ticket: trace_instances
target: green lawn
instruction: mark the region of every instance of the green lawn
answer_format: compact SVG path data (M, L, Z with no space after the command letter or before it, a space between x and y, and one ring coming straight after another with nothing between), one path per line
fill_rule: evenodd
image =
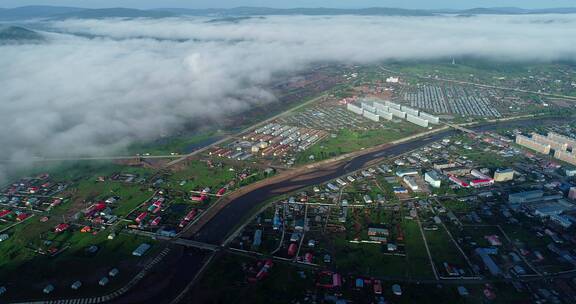
M324 294L324 290L315 286L315 274L304 269L303 273L307 278L303 278L298 274L303 269L276 261L267 278L255 283L247 283L244 270L247 266L254 265L255 260L238 256L226 255L214 261L191 293L193 297L185 300L203 303L294 303L302 301L307 292ZM391 286L397 282L390 280L382 281L384 298L389 302L396 303L421 303L425 304L446 303L460 303L464 304L479 303L485 303L485 298L482 293L483 284L465 284L470 294L467 298L459 296L456 289L458 285L452 284L417 284L399 283L404 291L402 296L392 295ZM370 285L359 291L352 287L355 276L344 275L345 283L342 292L345 298L356 303L370 303L375 299ZM508 303L520 300L526 300L527 295L517 293L510 285L494 283L497 299L490 303Z
M446 200L441 202L441 205L445 207L446 209L455 213L465 213L473 211L476 208L475 203L459 201L460 200Z
M427 241L428 246L432 255L436 268L439 272L443 272L443 263L446 262L456 265L460 268L468 269L468 266L464 258L442 226L439 226L439 229L435 231L424 231Z
M284 263L275 262L267 277L260 281L253 283L246 282L246 274L243 269L254 264L257 260L230 255L226 255L219 258L213 262L197 285L192 293L194 302L204 303L293 303L293 299L303 299L305 292L313 286L314 274L309 271L305 271L306 278L302 278L298 273L298 268L292 267Z
M406 257L400 256L394 256L384 255L386 248L379 244L360 244L350 243L347 239L339 238L334 241L335 253L334 262L338 270L347 273L353 273L376 276L387 276L404 277L408 276L408 267Z
M407 261L409 264L410 276L414 278L433 278L433 273L421 234L418 224L415 220L409 220L403 219L402 226L404 230L407 256Z
M9 297L22 299L45 298L41 291L46 284L53 284L56 288L54 297L84 296L102 294L103 289L109 292L125 284L141 268L137 265L143 258L133 257L130 253L142 242L154 244L153 240L132 235L119 234L114 240L108 240L106 231L96 235L69 231L58 234L52 232L38 231L36 222L13 229L13 237L1 244L0 251L0 279L10 290ZM55 257L47 256L35 253L33 249L41 247L45 249L50 247L44 244L44 240L51 240L51 246L69 247ZM121 276L112 280L105 288L97 285L97 281L115 266L121 270ZM80 291L72 292L68 286L76 280L81 280L84 285ZM157 244L147 253L146 258L153 256L160 250L161 246ZM100 249L94 254L89 254L84 250L90 245L96 245Z
M218 140L225 135L223 131L207 131L209 132L192 135L178 136L162 139L154 142L137 144L131 146L128 150L130 154L140 154L149 153L152 155L166 155L172 153L180 153L178 154L188 153L197 148Z
M111 181L99 182L92 180L86 180L79 183L74 194L73 199L77 201L95 202L106 199L112 196L119 196L120 200L116 204L116 206L113 210L114 214L118 216L125 216L134 208L148 199L154 192L149 190L146 185L133 184L129 184Z
M193 161L184 169L173 173L168 179L169 187L173 189L185 191L198 190L205 187L209 187L216 191L230 181L234 180L237 172L229 170L233 166L225 165L221 168L217 167L210 168L205 162L197 161ZM180 185L181 181L185 181L185 185Z
M335 138L330 136L299 155L297 161L301 163L308 162L311 154L316 161L329 158L385 143L393 141L407 136L428 130L407 122L401 122L397 123L391 122L385 122L383 128L362 131L348 130L342 130L337 133Z

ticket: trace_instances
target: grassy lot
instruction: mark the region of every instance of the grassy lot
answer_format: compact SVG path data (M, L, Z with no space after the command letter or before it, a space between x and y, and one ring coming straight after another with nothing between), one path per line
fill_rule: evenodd
M80 161L78 162L69 162L43 163L35 164L34 168L23 169L17 172L14 172L10 177L15 180L24 176L35 176L44 173L49 173L54 181L75 182L86 180L95 180L99 176L108 176L114 173L120 172L125 173L138 174L145 177L153 173L149 168L126 166L114 163L110 161Z
M200 191L207 187L211 188L213 194L224 186L228 186L228 193L240 187L250 184L268 177L268 176L263 170L249 167L245 164L237 165L216 162L211 168L205 161L192 161L187 167L182 170L174 172L164 178L165 182L160 187L172 189L171 190L176 192L179 191L187 196L192 191Z
M0 244L0 280L8 289L7 298L30 299L43 297L42 289L48 284L52 284L57 288L50 297L66 297L92 295L110 291L121 286L141 268L137 265L146 258L135 258L130 254L141 242L152 242L146 238L120 234L113 240L107 240L110 231L103 231L97 234L80 233L78 227L74 227L70 230L59 234L53 232L54 227L93 202L105 199L113 195L121 197L115 210L118 215L124 215L135 206L141 203L152 194L143 184L130 184L108 180L101 182L96 181L98 176L108 177L113 173L117 172L138 174L143 177L150 176L151 170L135 167L126 167L107 162L81 162L73 164L66 164L54 167L41 167L35 171L49 172L53 181L63 181L69 183L68 188L62 194L65 198L62 204L40 215L35 216L6 231L11 237ZM98 286L97 282L113 267L119 268L122 274L113 280L105 287ZM52 248L63 251L55 256L44 255L36 252L36 250L46 251ZM80 290L72 292L69 286L76 280L81 280L84 286ZM99 247L95 254L89 254L84 250L93 244ZM154 246L148 256L152 255L162 246ZM48 216L48 222L39 222L42 216Z
M317 293L324 294L324 290L315 287L315 275L310 271L276 262L272 268L268 277L261 281L254 283L247 283L244 271L245 266L255 264L253 259L227 255L220 258L212 263L204 276L192 291L194 302L199 303L288 303L301 302L307 293ZM391 287L394 281L383 281L383 296L388 302L397 303L417 303L432 304L439 303L439 298L442 303L460 303L464 304L479 303L487 303L482 293L483 284L465 285L470 294L467 298L459 296L456 289L458 285L426 284L414 284L400 283L403 291L403 296L392 295ZM375 301L371 286L359 290L352 287L354 276L344 276L345 280L342 292L345 298L356 303L369 303ZM508 285L497 283L493 284L498 299L489 303L508 303L520 300L526 300L527 296L516 292ZM302 270L306 278L302 278L298 273Z
M193 161L183 170L178 171L170 175L167 182L169 187L176 190L189 191L202 189L205 187L209 187L216 191L227 183L235 178L236 172L231 170L232 166L225 165L222 167L209 167L205 162L197 161ZM185 181L185 185L180 185L181 181Z
M339 238L334 241L335 253L334 262L338 270L347 273L353 273L376 276L384 276L403 277L408 276L408 267L406 257L400 256L391 256L382 254L387 251L383 245L377 244L358 244L350 243L347 239Z
M369 218L372 223L386 224L389 228L391 233L390 239L395 241L396 235L394 231L396 223L400 223L404 236L404 243L399 243L404 246L405 256L395 256L387 254L385 246L378 244L368 244L364 243L358 244L348 242L356 236L354 225L350 219L348 224L347 235L332 236L334 252L334 261L338 270L347 273L354 273L377 276L398 277L420 278L424 279L433 277L432 269L426 252L425 247L417 222L413 220L407 220L403 218L398 214L394 214L392 210L371 210ZM367 229L362 229L361 239L367 239Z
M45 298L41 290L48 284L52 284L57 288L51 297L87 296L100 294L104 291L109 292L120 287L133 277L141 267L140 262L153 256L162 248L158 243L144 258L135 257L130 254L141 242L155 243L149 239L130 235L119 234L114 240L108 240L105 231L95 235L69 231L59 234L39 230L35 222L30 224L18 226L13 231L13 237L1 244L0 251L0 280L6 285L10 292L6 295L11 298L28 299ZM51 241L51 246L68 247L55 257L37 254L33 250L40 247L49 248L43 241ZM106 287L99 286L97 282L101 278L107 275L108 271L115 267L121 270L121 275L111 280ZM77 291L73 291L68 287L76 280L83 281L83 287ZM86 248L92 245L98 246L98 251L94 254L86 253Z
M418 224L415 220L409 220L403 219L402 225L405 235L406 251L410 277L415 278L433 278L433 272L428 257Z
M385 122L383 128L363 131L346 130L342 130L337 133L336 137L329 137L323 141L314 145L309 149L299 155L297 161L301 163L308 162L311 154L316 161L325 159L385 143L393 141L420 132L428 130L407 122L393 123L395 122Z
M38 215L19 224L7 231L11 238L0 245L0 268L6 271L19 266L22 262L27 261L36 255L29 248L35 249L41 242L41 236L49 235L55 226L60 223L66 218L81 209L88 206L87 202L105 198L112 195L117 195L121 197L118 208L114 210L120 214L125 214L132 208L140 203L150 194L146 192L142 192L138 186L125 184L114 182L96 182L92 180L85 180L78 183L76 187L69 192L73 198L67 199L59 206L42 215ZM105 237L103 232L94 238L91 234L75 234L71 235L64 233L54 240L56 241L68 243L72 246L85 246L85 242L98 241ZM49 220L45 222L40 222L39 218L43 216L48 216ZM68 236L71 239L60 239Z
M434 231L424 231L427 241L428 246L432 255L434 262L438 271L444 271L443 263L446 262L459 266L461 268L467 269L467 264L464 258L460 252L450 238L448 234L444 228L440 226L438 230Z
M130 154L140 154L149 153L152 155L166 155L172 153L180 153L178 154L188 153L218 140L225 135L222 131L213 131L215 130L203 133L185 136L178 136L161 139L151 143L144 143L132 145L128 150Z
M199 281L194 292L194 302L201 303L293 303L293 299L303 299L307 289L310 289L313 285L313 280L314 276L311 272L305 271L306 278L302 278L298 273L298 269L279 262L275 262L269 273L268 277L256 283L248 283L243 268L247 266L254 265L256 260L227 255L220 258L213 263L206 272L205 276Z
M501 227L511 239L512 240L518 240L530 247L544 247L552 241L549 237L545 236L540 237L536 235L536 233L525 228L522 225L501 223Z
M446 209L455 213L467 213L475 210L476 208L475 203L459 201L457 200L446 200L441 202L441 205L445 207Z
M396 185L391 184L386 181L383 175L377 173L376 178L376 183L384 190L384 194L383 194L387 202L392 202L390 203L399 202L398 198L394 192L394 189L393 189Z
M106 199L111 196L117 196L121 198L116 204L117 207L113 209L115 215L120 216L125 216L134 208L149 198L154 192L148 189L146 185L128 184L112 181L98 182L91 180L86 180L81 182L80 182L73 193L73 200L80 202L93 202ZM89 206L86 203L84 207Z
M510 245L504 236L498 228L494 226L463 226L460 231L453 231L453 235L458 235L471 238L470 241L476 242L478 247L489 247L490 243L485 239L485 236L493 235L497 235L502 243L502 246L506 247Z
M504 157L496 153L482 151L466 150L462 149L459 153L459 155L464 156L473 161L480 166L491 168L501 168L509 166L515 162L522 158L522 156Z

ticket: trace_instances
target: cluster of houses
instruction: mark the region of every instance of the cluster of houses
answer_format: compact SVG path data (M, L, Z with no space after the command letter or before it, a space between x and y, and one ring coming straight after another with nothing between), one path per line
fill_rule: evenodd
M57 206L62 203L64 199L60 194L67 188L68 184L53 181L48 174L42 174L36 177L29 177L23 178L9 185L0 191L0 205L14 210L14 212L25 209L41 213Z

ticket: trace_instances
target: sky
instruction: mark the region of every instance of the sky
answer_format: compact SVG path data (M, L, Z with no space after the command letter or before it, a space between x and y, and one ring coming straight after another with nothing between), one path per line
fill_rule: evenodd
M533 8L568 7L576 6L575 0L455 0L0 0L0 7L8 8L29 5L51 5L85 7L91 8L114 7L152 8L167 7L190 8L226 8L242 6L256 6L286 8L303 7L324 7L341 8L384 7L415 8L431 9L446 8L461 9L479 7L510 7Z

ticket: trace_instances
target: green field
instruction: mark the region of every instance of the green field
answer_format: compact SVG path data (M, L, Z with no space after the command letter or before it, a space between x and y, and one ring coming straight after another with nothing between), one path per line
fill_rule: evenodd
M468 266L464 258L450 238L445 229L441 225L437 231L424 231L429 248L437 270L439 273L444 271L443 263L447 262L453 265L457 265L459 268L468 269Z
M236 170L233 166L225 165L222 167L216 167L210 168L205 162L197 161L193 161L182 170L172 173L167 180L167 186L173 189L185 191L187 192L193 190L200 190L205 187L210 187L215 191L219 190L215 188L223 187L227 182L234 180L236 176ZM185 185L180 185L181 181L185 181Z
M415 278L433 278L433 273L421 234L418 224L415 220L409 220L403 219L402 226L404 230L406 247L407 259L408 266L410 270L410 277Z
M208 269L203 277L198 283L192 293L194 298L188 300L201 303L292 303L296 299L303 299L306 293L313 285L314 274L309 271L304 271L305 279L298 274L298 269L281 262L275 262L269 273L268 277L256 283L248 283L246 280L246 275L243 269L250 265L254 265L256 260L249 258L244 258L236 256L226 255L214 261Z
M384 128L361 131L347 130L342 130L337 133L335 137L330 136L326 139L314 145L306 151L299 154L297 161L301 163L310 162L310 156L313 155L315 161L331 158L339 155L361 150L370 147L390 142L420 132L426 131L427 129L405 122L393 123L395 122L386 122Z
M445 200L441 202L441 205L445 207L446 209L455 213L465 213L470 212L475 210L477 204L469 202L463 201L461 201L452 199L450 200Z
M334 254L334 262L338 270L347 273L355 273L376 276L427 279L433 278L432 270L418 225L415 220L406 220L402 215L391 210L371 210L369 216L359 217L363 221L361 233L358 237L355 231L356 224L351 218L346 222L347 230L346 235L338 235L330 236ZM350 243L349 241L357 237L368 240L367 229L369 223L385 224L390 231L389 240L405 248L400 250L398 255L390 255L385 245L364 243ZM400 224L404 237L404 242L396 242L397 233L395 228L396 224Z
M203 303L305 303L304 297L316 294L333 293L333 291L323 289L315 286L316 276L312 271L276 261L267 278L255 283L247 283L244 269L254 264L255 260L239 256L225 255L214 261L209 267L203 277L191 292L192 296L184 300ZM483 284L465 284L470 294L466 297L459 296L456 289L458 285L454 284L440 284L400 283L392 279L382 281L383 292L382 296L390 303L421 303L425 304L448 303L468 304L477 303L487 303L482 293ZM359 276L342 273L345 281L342 291L343 297L355 303L372 303L375 299L371 286L366 286L362 289L354 289L354 279ZM497 299L489 303L509 303L521 300L526 300L527 296L516 292L510 285L495 283L494 286ZM397 282L402 286L403 296L397 296L392 293L391 286Z
M208 131L206 132L184 136L176 136L154 141L156 142L135 144L128 148L129 154L143 154L148 153L152 155L167 155L173 153L184 154L210 143L216 141L226 135L223 131Z
M361 244L349 243L349 241L338 237L334 242L335 253L334 260L337 270L346 273L353 273L374 276L381 276L404 277L408 276L408 266L406 257L402 256L397 256L385 255L386 250L385 246L378 244Z
M223 162L222 163L215 161L212 167L205 161L194 160L187 165L184 169L173 172L166 176L165 182L161 187L166 187L174 190L187 192L192 191L199 191L206 187L211 188L213 193L217 191L222 187L229 185L228 192L237 188L257 181L267 177L263 170L250 167L245 164L235 164L233 165ZM241 175L246 175L242 179Z
M69 231L58 234L39 229L35 218L34 223L30 222L16 227L11 231L12 236L9 240L2 242L0 253L0 280L9 290L8 297L22 299L46 298L41 290L48 284L52 284L57 288L51 296L58 298L64 297L97 295L117 289L131 279L140 268L137 264L142 260L153 256L161 249L160 245L153 246L144 258L135 257L130 254L137 246L143 242L154 244L152 240L131 235L119 234L112 240L107 239L108 232L101 232L96 235ZM46 249L51 246L68 247L64 251L53 257L35 253L33 249L40 248ZM121 275L111 280L106 287L99 286L97 282L101 277L106 276L107 272L115 267L120 269ZM77 291L73 291L68 287L76 280L83 281L83 287ZM100 249L94 254L90 254L85 251L87 247L95 244ZM51 241L51 245L47 246L45 241ZM31 283L30 278L36 278Z

